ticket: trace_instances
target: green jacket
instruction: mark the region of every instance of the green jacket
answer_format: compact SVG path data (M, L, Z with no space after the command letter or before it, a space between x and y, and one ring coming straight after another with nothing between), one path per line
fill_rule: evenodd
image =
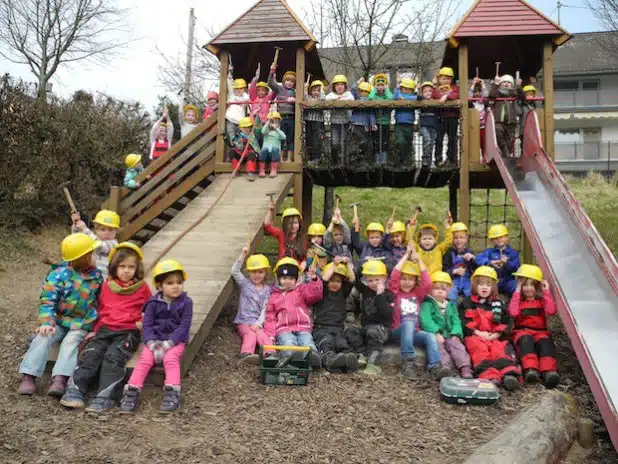
M456 336L463 340L463 333L462 326L457 307L454 302L449 301L446 310L444 317L435 299L427 296L421 305L420 316L420 321L422 330L432 333L441 333L443 337L448 338L452 336Z
M282 142L286 141L286 136L284 132L280 129L270 129L269 125L265 125L261 130L264 136L263 141L262 148L276 148L280 149Z
M378 109L376 112L376 120L378 125L390 125L391 121L391 109ZM392 91L387 87L383 95L378 94L374 87L369 95L368 100L393 100L393 95Z

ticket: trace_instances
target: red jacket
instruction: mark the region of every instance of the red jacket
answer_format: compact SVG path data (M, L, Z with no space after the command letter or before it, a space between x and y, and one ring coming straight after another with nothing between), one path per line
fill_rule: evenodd
M521 296L519 292L514 292L509 305L509 313L511 317L515 319L515 330L522 329L547 330L547 315L555 315L557 311L556 305L550 291L544 291L541 299L537 298L531 301L525 300L521 301Z
M300 263L305 259L305 256L298 256L294 249L288 249L286 242L286 239L284 231L272 225L268 225L264 224L264 229L267 234L276 238L278 242L278 251L279 259L288 256L292 257ZM307 245L306 240L302 248L305 250L307 249Z
M474 295L463 300L460 315L463 322L464 333L464 337L473 336L475 330L495 333L506 332L509 330L510 319L504 303L499 299L494 299L491 297L481 303L478 296Z
M416 306L414 318L418 323L420 315L420 306L423 300L429 293L432 287L432 281L427 271L422 271L420 278L420 282L409 292L404 292L400 289L401 271L397 269L393 269L388 284L388 290L392 292L394 296L394 309L392 317L392 330L398 328L401 322L401 318L402 300L406 300L413 304L406 303L406 306L411 307ZM417 329L420 330L419 324L416 324Z
M447 97L447 100L456 100L460 98L460 94L459 85L452 83L447 90L441 91L439 87L434 88L433 95L432 94L433 99L438 99L442 98L446 93ZM459 112L458 108L442 108L438 110L438 115L442 117L459 117Z
M103 284L99 298L99 303L98 318L92 330L96 332L103 326L113 331L134 330L138 329L136 323L142 321L142 308L152 295L151 291L147 284L143 281L140 288L133 294L126 294L114 293L109 286L109 280ZM126 283L116 280L117 284L122 287L128 287Z
M284 292L277 286L272 287L271 293L266 312L264 330L268 336L274 337L283 333L296 332L312 332L312 319L309 307L322 299L323 295L323 280L318 278L306 284L300 284L293 291Z

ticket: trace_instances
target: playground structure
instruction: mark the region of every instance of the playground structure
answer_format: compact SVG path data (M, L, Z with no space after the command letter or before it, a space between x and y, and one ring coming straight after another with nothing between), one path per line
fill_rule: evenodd
M183 373L189 368L233 287L229 269L246 242L253 248L262 235L262 221L267 208L266 195L274 191L277 207L291 191L297 208L301 210L306 221L311 221L312 185L403 186L450 187L450 209L456 219L469 223L475 219L471 217L471 189L506 188L522 223L528 241L522 252L527 263L535 257L554 289L560 314L615 446L618 447L618 374L611 356L618 350L618 319L617 314L618 264L553 164L553 113L552 52L570 38L569 34L521 0L478 0L448 36L443 64L454 68L463 91L459 100L460 122L458 165L447 169L391 166L309 165L304 158L303 116L307 109L320 110L363 108L370 110L430 106L448 106L435 101L413 102L303 102L305 77L309 72L315 79L325 77L315 48L316 40L282 0L262 0L208 44L208 49L217 55L221 63L220 100L226 102L226 82L230 57L235 58L234 77L249 79L258 63L271 63L275 45L281 46L280 69L296 70L295 157L282 165L276 179L260 179L254 183L230 178L231 164L224 162L225 104L220 105L219 113L209 117L152 164L136 179L144 184L135 191L114 187L104 206L120 213L122 222L121 240L131 239L143 245L147 268L168 257L181 261L189 274L186 289L194 300L195 311L190 341L183 359ZM485 134L485 155L490 164L481 163L478 111L468 108L467 87L477 65L481 76L492 77L498 60L504 72L521 71L524 81L542 69L545 106L529 114L525 120L521 150L521 166L501 156L496 141L493 118L489 112Z

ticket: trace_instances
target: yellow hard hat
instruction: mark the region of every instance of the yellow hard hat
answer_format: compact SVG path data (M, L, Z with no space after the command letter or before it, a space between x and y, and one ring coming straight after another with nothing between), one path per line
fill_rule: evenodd
M108 210L100 210L96 215L93 221L93 223L103 226L117 229L120 228L120 217L116 212Z
M322 87L324 86L323 82L319 80L315 80L310 84L310 88L312 88L318 86Z
M371 92L372 88L371 84L367 82L361 82L358 86L357 90L360 91Z
M285 81L287 76L288 77L289 77L295 80L296 80L296 73L293 71L286 71L283 76L282 80Z
M333 78L331 83L334 88L335 84L341 83L348 84L348 81L345 75L335 75Z
M126 156L125 161L125 166L128 168L132 168L142 161L142 155L138 154L130 154Z
M246 264L246 271L253 271L270 268L270 264L267 257L262 254L256 254L248 257Z
M368 235L370 231L371 232L381 232L383 235L385 232L385 230L382 224L377 222L373 222L368 224L365 230L366 235Z
M252 118L250 117L244 117L239 120L239 127L242 128L247 128L252 127L254 123Z
M537 89L532 85L527 85L523 87L523 91L526 92L537 92Z
M455 77L454 76L454 72L452 68L450 67L444 67L440 69L439 74L441 76Z
M282 119L280 112L274 111L269 113L268 114L267 118L270 119Z
M366 276L387 276L387 268L385 264L381 260L369 259L363 264L362 269L362 274Z
M462 232L469 233L469 230L467 226L462 222L456 222L452 224L451 228L451 232L453 233L458 232Z
M169 273L178 271L182 273L183 280L187 280L187 274L184 269L178 261L169 259L159 262L155 267L153 271L153 282L155 282L157 277Z
M421 89L427 86L429 86L433 88L435 87L433 82L429 81L426 81L421 84Z
M421 231L429 229L433 231L438 239L439 235L439 230L437 226L433 224L429 223L427 223L421 225L417 232L417 240L420 240L421 235Z
M522 264L518 269L513 275L519 277L528 278L539 282L543 280L543 275L542 271L539 266L527 264Z
M386 74L382 73L379 73L375 75L373 79L374 85L380 82L388 83L388 77Z
M125 241L117 244L110 252L108 257L110 264L113 257L119 249L124 248L133 250L139 257L143 261L144 257L143 253L140 247L129 241Z
M327 264L324 268L322 272L322 275L326 274L332 267L336 266L334 272L334 274L338 274L342 276L347 279L348 277L349 279L347 267L345 264L341 263L337 264L337 265L333 262Z
M299 210L295 208L291 207L293 208L287 208L283 211L282 216L282 220L290 216L299 216L302 220L302 216Z
M417 263L409 261L405 262L401 271L402 274L410 275L415 276L420 276L420 269Z
M70 262L74 261L99 247L101 242L93 239L85 233L76 233L65 237L61 243L61 252L63 260Z
M479 266L475 271L472 276L472 278L479 277L487 277L497 282L498 278L496 271L492 267L486 266Z
M279 267L283 265L292 265L298 268L300 272L300 267L298 263L294 258L288 257L284 257L277 262L275 267L272 271L276 274Z
M390 234L399 233L405 233L406 231L406 227L404 223L400 221L394 221L392 226L390 230Z
M450 276L447 272L439 271L435 271L431 276L432 283L444 283L450 286L452 286L452 280Z
M196 106L192 104L188 104L183 107L183 113L188 112L186 111L191 110L195 111L196 115L198 112L198 110Z
M233 89L242 89L247 87L247 83L246 83L245 79L240 78L234 80L232 85Z
M403 78L400 83L400 87L402 87L410 89L414 89L416 88L416 84L414 80L409 78Z
M307 233L308 236L321 236L325 235L326 231L326 227L323 224L319 223L314 223L309 226Z
M507 227L503 224L496 224L498 225L493 225L489 228L488 233L488 239L493 239L501 237L506 236L509 234Z
M269 90L269 87L267 83L263 81L259 81L261 82L257 82L256 87L261 87Z

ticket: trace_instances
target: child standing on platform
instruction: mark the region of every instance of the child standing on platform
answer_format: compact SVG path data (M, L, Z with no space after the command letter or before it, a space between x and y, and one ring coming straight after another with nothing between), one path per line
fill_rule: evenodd
M153 271L154 284L158 292L150 298L144 307L143 326L143 335L145 346L125 388L120 407L120 413L132 413L136 410L140 392L143 388L145 380L154 365L162 363L165 371L164 395L160 409L160 413L170 413L176 411L180 405L181 379L180 359L188 342L193 312L193 301L183 290L187 275L182 266L174 260L165 260L157 264Z
M179 104L178 111L178 115L180 123L181 137L182 139L190 132L199 124L198 119L198 110L196 106L192 104L185 104L182 108Z
M93 266L93 253L100 243L84 233L75 233L62 240L61 248L63 263L53 266L45 281L40 298L39 311L40 324L37 333L21 363L19 369L22 378L18 391L20 395L32 395L36 393L35 379L43 375L48 358L50 348L60 342L59 353L53 369L51 381L47 392L50 396L61 397L65 392L68 379L74 372L78 359L78 347L97 318L97 300L102 280L101 272Z
M234 156L232 160L232 168L235 169L239 166L243 153L245 153L244 158L248 180L252 182L256 179L254 175L257 155L260 151L260 147L253 129L254 124L251 117L243 117L239 122L240 131L234 137L232 141Z
M286 140L286 134L280 129L281 115L277 112L268 113L268 117L261 131L263 135L263 142L262 147L259 153L259 177L264 178L266 175L266 162L270 160L270 177L273 178L277 176L279 164L281 156L281 149Z
M112 409L119 394L127 371L126 364L139 347L142 324L142 308L152 295L149 287L144 281L143 253L139 247L129 242L124 242L117 245L110 254L110 279L104 281L99 299L99 307L98 318L91 332L84 339L91 340L84 351L71 378L66 392L60 401L63 406L71 408L83 408L85 396L94 380L98 380L96 394L89 403L85 411L99 413Z
M492 241L494 246L485 250L476 257L476 264L480 266L490 266L497 272L498 280L498 291L510 297L515 290L517 284L513 273L519 268L520 264L519 252L512 248L508 245L509 239L507 226L501 224L490 226L488 233L488 238Z
M522 112L521 103L523 96L521 88L521 79L517 83L511 75L506 74L500 77L496 75L495 79L490 88L489 97L494 100L492 110L495 121L496 140L503 156L513 156L517 125ZM510 100L495 100L496 98L516 99L520 101Z
M127 169L125 174L124 181L124 186L131 189L135 189L140 187L142 185L136 181L137 176L144 170L142 163L142 155L136 154L128 154L125 159L125 165Z
M95 230L93 233L81 219L78 212L72 214L72 233L80 232L86 234L92 239L98 241L99 245L94 252L95 262L96 267L101 273L105 281L108 275L109 255L112 250L118 243L116 235L120 226L120 217L116 212L107 210L101 210L96 215L93 221Z
M350 121L351 111L346 109L333 109L331 112L331 133L332 137L331 146L331 162L342 165L346 163L347 147L347 137ZM326 100L337 101L349 101L354 100L354 97L348 89L348 81L345 75L335 75L331 83L332 91L326 96Z
M324 111L319 109L306 109L304 113L306 143L306 147L309 161L317 161L321 158L323 151L324 129ZM326 98L323 90L324 86L321 81L317 80L310 83L308 81L305 85L305 100L311 101L322 100Z
M361 163L366 162L373 163L373 159L368 159L368 154L372 152L372 140L371 135L377 128L375 114L373 111L365 109L356 109L352 111L350 123L351 125L351 145L353 148L349 151L354 154L349 160L350 163ZM357 100L365 101L368 100L369 95L372 90L372 86L362 78L358 81L357 88L352 90L352 92Z
M480 141L481 153L484 153L485 137L485 131L487 108L487 102L476 100L471 102L471 106L477 110L479 114L480 134ZM469 92L469 96L473 98L485 98L489 95L484 82L480 77L475 77L472 82Z
M390 137L391 109L379 109L376 113L377 130L374 136L374 148L376 152L376 164L386 164L387 161ZM379 73L374 76L374 86L368 98L370 100L393 100L393 95L388 85L388 79L386 74Z
M233 147L233 141L235 136L238 132L241 119L246 118L247 105L242 102L249 102L249 96L247 92L247 84L245 79L239 78L232 80L233 70L233 66L229 66L227 85L227 102L230 103L226 111L226 133L229 145Z
M275 204L271 201L268 207L268 211L264 221L264 229L267 234L276 238L278 242L278 251L279 259L286 257L293 257L299 264L303 261L306 254L307 246L302 225L302 214L295 208L286 208L282 214L282 229L273 226L274 218Z
M405 166L410 164L410 156L413 162L415 155L414 142L414 127L416 116L415 109L395 109L395 133L397 144L398 154L398 158L395 163L396 166ZM416 85L413 79L403 78L399 83L399 87L394 91L393 100L398 100L417 101L417 96L415 91Z
M519 103L522 105L520 121L519 125L520 129L520 137L523 137L525 124L528 113L535 111L537 106L537 101L535 100L537 97L537 89L532 85L530 84L523 87L523 92L524 96L522 101Z
M457 165L459 112L458 108L454 107L452 108L440 108L438 112L439 126L436 141L436 150L435 154L436 164L444 163L443 152L443 142L445 134L448 138L447 153L446 161L450 164ZM449 100L455 100L459 99L460 92L458 84L454 84L454 72L452 68L448 67L444 67L440 69L437 78L438 87L434 89L433 98L439 100L443 103Z
M423 142L422 167L427 168L431 167L433 157L437 134L439 127L436 107L421 107L419 116L420 130ZM421 100L429 100L433 99L433 93L435 88L432 82L428 81L421 84L421 94L418 99ZM436 165L441 159L442 155L436 152L435 161Z
M203 115L202 119L205 120L213 114L218 111L219 101L219 96L218 92L214 91L209 91L207 94L207 103Z
M271 66L268 78L268 84L274 93L278 112L282 115L281 128L286 137L286 142L284 152L281 161L286 162L293 159L295 136L295 112L296 92L295 88L296 84L296 73L292 71L286 71L283 76L282 83L276 82L276 66L274 62Z
M163 112L162 117L154 123L151 129L150 136L151 148L149 156L150 160L156 160L166 152L167 152L172 145L173 140L174 128L173 124L170 118L167 106L165 106Z
M262 81L258 81L260 74L260 64L258 64L255 75L249 85L249 97L251 102L250 107L250 115L254 120L258 134L260 145L262 144L261 135L261 130L264 126L269 118L270 108L271 103L274 98L274 92L269 87L267 83Z
M443 268L452 278L452 284L449 289L448 299L456 302L461 294L467 298L471 293L471 284L470 280L472 273L476 267L476 258L472 250L467 247L469 232L467 227L464 223L458 222L451 225L451 230L453 237L453 245L449 248L444 256L443 263Z
M270 268L269 260L263 254L258 254L247 257L249 253L249 247L243 247L241 254L232 266L232 276L240 289L240 294L237 313L234 322L242 341L240 357L241 361L258 362L259 356L255 353L256 345L262 346L274 343L274 339L269 338L263 329L268 302L271 291L270 285L266 284L266 278ZM242 274L241 267L246 258L246 268L249 278ZM265 356L271 356L274 352L266 352Z

